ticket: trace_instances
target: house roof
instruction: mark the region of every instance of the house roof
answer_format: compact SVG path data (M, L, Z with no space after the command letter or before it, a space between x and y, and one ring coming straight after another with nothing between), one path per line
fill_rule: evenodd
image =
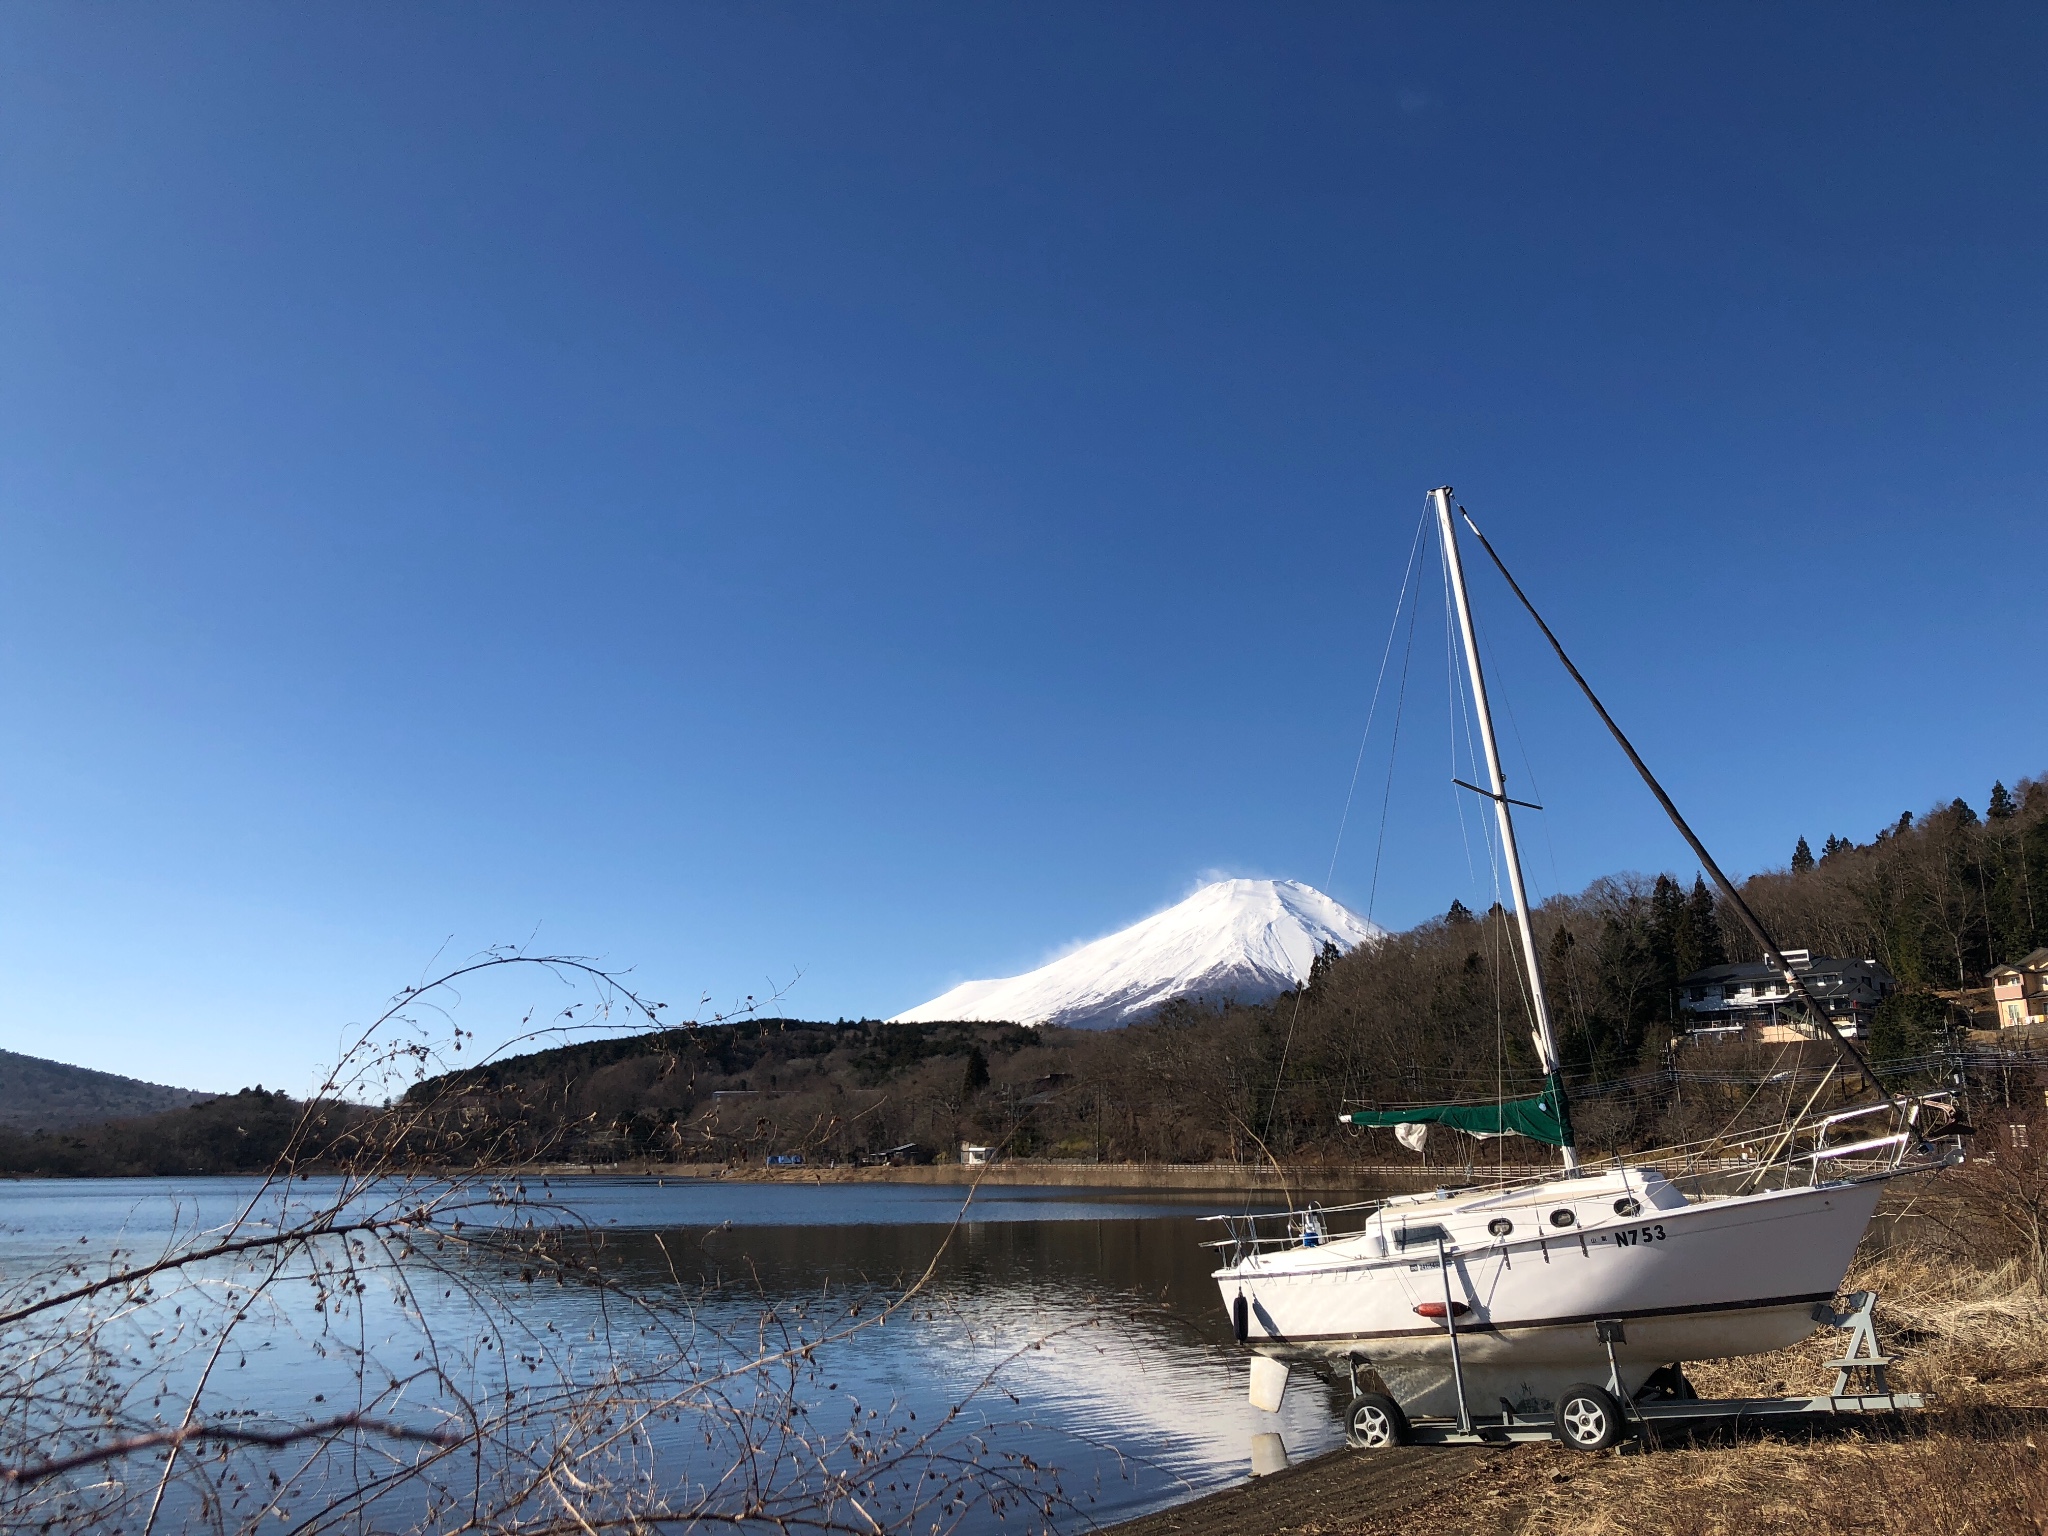
M1709 985L1755 979L1776 979L1780 974L1775 966L1762 961L1708 967L1681 978L1679 986ZM1793 971L1802 978L1810 978L1818 973L1869 974L1889 979L1889 973L1873 960L1858 958L1814 957L1807 961L1793 963Z

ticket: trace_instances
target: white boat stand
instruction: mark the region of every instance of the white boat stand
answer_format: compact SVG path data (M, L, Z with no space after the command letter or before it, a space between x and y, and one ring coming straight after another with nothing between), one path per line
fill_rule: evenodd
M1626 1419L1593 1444L1560 1432L1552 1416L1519 1416L1503 1400L1499 1414L1472 1414L1464 1401L1456 1326L1449 1329L1454 1379L1459 1382L1459 1418L1401 1419L1397 1427L1386 1414L1368 1415L1367 1424L1384 1424L1391 1433L1362 1440L1354 1430L1347 1435L1353 1445L1418 1444L1496 1444L1558 1439L1576 1448L1597 1449L1618 1439L1640 1436L1661 1425L1771 1423L1917 1411L1925 1407L1921 1394L1890 1391L1885 1374L1893 1360L1879 1350L1874 1327L1875 1292L1849 1295L1847 1312L1837 1313L1825 1303L1815 1306L1814 1319L1850 1334L1843 1356L1825 1363L1837 1372L1833 1391L1826 1395L1715 1399L1662 1397L1630 1402L1620 1390L1614 1345L1627 1342L1623 1320L1603 1320L1596 1329L1608 1356L1607 1391ZM1347 1415L1348 1430L1361 1400L1387 1401L1363 1390L1358 1377L1366 1357L1353 1353L1349 1361L1354 1407Z

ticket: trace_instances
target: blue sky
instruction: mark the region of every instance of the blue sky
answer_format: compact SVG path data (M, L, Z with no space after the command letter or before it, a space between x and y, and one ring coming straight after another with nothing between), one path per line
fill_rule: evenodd
M1136 920L1216 871L1323 881L1424 491L1452 481L1724 863L1782 865L1799 834L1867 836L1903 811L2048 769L2040 709L2048 18L2027 7L617 5L8 6L0 34L0 1046L198 1087L303 1086L345 1027L443 955L510 940L605 957L685 1014L800 978L782 1006L805 1017L880 1015ZM1527 830L1532 879L1551 891L1618 869L1689 868L1682 847L1483 574L1475 595L1511 717L1510 769L1551 808ZM1477 895L1451 797L1440 591L1426 587L1373 915L1400 926ZM1329 888L1366 906L1387 776L1383 714Z

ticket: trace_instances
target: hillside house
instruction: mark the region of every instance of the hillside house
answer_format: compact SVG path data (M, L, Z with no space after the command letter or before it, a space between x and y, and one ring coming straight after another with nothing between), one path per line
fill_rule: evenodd
M2002 1028L2048 1023L2048 946L2033 951L2015 963L1996 967L1989 973L1998 1025Z
M1781 974L1766 961L1710 967L1683 978L1679 985L1679 1004L1691 1020L1687 1038L1699 1042L1749 1033L1768 1042L1811 1038L1814 1033L1805 1021L1805 1010ZM1879 1003L1898 988L1894 977L1874 960L1811 956L1806 949L1782 951L1792 968L1844 1036L1865 1037Z

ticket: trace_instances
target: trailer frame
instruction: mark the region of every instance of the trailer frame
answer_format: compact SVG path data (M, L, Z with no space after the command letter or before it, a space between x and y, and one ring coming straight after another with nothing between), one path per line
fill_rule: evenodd
M1916 1412L1926 1407L1922 1394L1892 1391L1885 1373L1894 1360L1879 1349L1874 1323L1876 1292L1862 1291L1847 1296L1847 1310L1838 1313L1826 1303L1815 1305L1814 1320L1848 1333L1849 1341L1841 1356L1825 1363L1838 1374L1832 1391L1827 1394L1739 1398L1653 1397L1633 1401L1621 1391L1614 1345L1627 1342L1623 1320L1600 1320L1596 1329L1607 1354L1607 1390L1623 1410L1622 1439L1653 1437L1658 1426L1776 1424ZM1454 1318L1447 1317L1454 1377L1459 1383L1459 1415L1454 1419L1432 1417L1404 1420L1402 1443L1421 1445L1503 1444L1563 1439L1550 1415L1519 1415L1503 1403L1500 1414L1472 1414L1463 1396L1458 1335ZM1354 1404L1369 1396L1358 1377L1370 1360L1355 1352L1348 1361ZM1360 1445L1347 1424L1347 1441L1356 1448Z

